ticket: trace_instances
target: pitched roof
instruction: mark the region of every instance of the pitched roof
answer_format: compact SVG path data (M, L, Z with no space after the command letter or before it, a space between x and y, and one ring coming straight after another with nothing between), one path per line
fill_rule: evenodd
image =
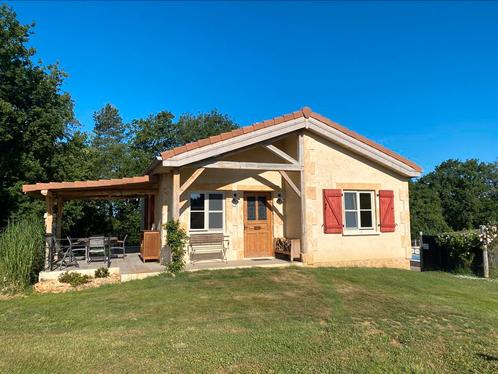
M312 118L321 122L367 145L372 147L381 152L397 160L418 172L422 172L422 168L413 162L403 157L397 153L333 121L319 114L314 112L309 107L305 107L300 110L271 119L256 123L252 125L240 128L214 136L207 138L165 151L160 154L162 160L166 160L183 153L209 145L214 144L233 138L292 120L302 118Z

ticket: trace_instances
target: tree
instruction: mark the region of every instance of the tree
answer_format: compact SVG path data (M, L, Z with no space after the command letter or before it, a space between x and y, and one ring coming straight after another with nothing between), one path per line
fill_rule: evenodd
M420 232L431 235L437 234L443 232L448 231L449 227L444 220L443 211L438 193L422 182L410 182L409 187L410 196L411 232L413 238Z
M0 202L0 226L4 225L9 216L23 205L31 203L20 192L22 184L53 180L54 176L61 174L56 170L60 166L55 157L60 150L60 145L70 140L73 134L71 125L76 124L73 113L73 105L69 94L61 91L61 86L65 75L56 64L45 66L40 63L35 64L32 60L36 50L27 46L34 25L23 25L17 20L16 15L7 5L0 5Z
M458 160L450 159L437 166L434 171L421 178L419 182L426 185L438 194L440 199L444 218L448 225L454 230L459 230L476 228L480 225L498 221L498 163L486 163L473 159L462 162Z
M133 120L131 126L131 147L136 165L137 172L142 173L154 158L163 151L179 145L178 127L173 123L174 115L167 111L162 111L158 113L151 115L144 119Z
M126 176L129 171L131 159L130 158L126 135L127 129L121 117L117 108L110 104L106 104L103 108L94 113L94 132L92 140L92 147L94 148L95 168L96 171L95 178L118 178Z
M186 114L181 115L178 121L178 143L179 145L188 143L236 129L238 126L230 117L215 110L210 111L212 112L204 113L200 113L196 115Z
M141 166L141 173L157 155L166 150L207 137L217 135L223 132L230 131L239 127L227 116L214 110L207 113L202 113L195 115L185 114L181 115L176 124L173 121L174 115L168 111L163 111L145 118L132 121L131 132L131 145L137 165Z

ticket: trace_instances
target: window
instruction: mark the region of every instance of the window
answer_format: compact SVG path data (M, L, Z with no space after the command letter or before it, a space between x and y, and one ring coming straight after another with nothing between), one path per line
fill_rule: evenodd
M224 195L221 193L205 193L193 192L190 196L190 230L194 231L197 230L223 231L224 213Z
M374 214L374 205L373 201L374 195L373 191L344 191L344 212L345 230L374 230L374 224L375 219Z
M247 196L247 221L262 220L267 220L267 207L266 196Z

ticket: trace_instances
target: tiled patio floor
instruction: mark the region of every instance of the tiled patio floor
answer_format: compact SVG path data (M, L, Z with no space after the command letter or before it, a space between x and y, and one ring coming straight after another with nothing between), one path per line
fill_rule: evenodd
M110 273L120 274L121 281L125 281L144 278L150 276L158 275L165 270L165 266L153 261L143 262L137 252L127 253L126 257L112 258L109 269ZM302 266L301 262L291 262L284 260L270 257L270 258L247 259L224 262L219 260L206 260L193 263L187 262L186 267L186 271L212 270L258 267L271 267ZM62 269L57 268L52 271L45 271L41 272L39 277L40 281L45 280L57 279L62 272L69 271L76 271L93 276L95 270L101 267L105 267L104 261L96 261L88 263L84 260L78 260L78 267L74 266L70 266Z

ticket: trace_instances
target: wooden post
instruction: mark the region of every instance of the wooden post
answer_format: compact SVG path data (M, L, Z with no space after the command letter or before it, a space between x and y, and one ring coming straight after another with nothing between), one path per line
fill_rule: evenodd
M423 271L423 236L423 231L419 232L419 243L420 247L419 251L420 261L420 271Z
M306 223L306 196L305 185L304 162L304 143L303 132L300 132L298 136L298 156L299 166L301 167L300 174L301 209L301 215L300 213L301 223L301 249L302 253L307 253L308 246L307 246Z
M489 270L488 251L488 246L487 239L489 239L484 235L486 235L484 231L485 230L484 226L480 226L481 236L485 236L484 238L483 249L483 272L484 278L489 278Z
M46 246L45 251L45 267L47 270L50 266L50 250L51 242L50 238L53 234L53 197L50 191L43 190L41 195L45 195L46 199L46 203L47 209L44 217L45 219Z
M178 169L174 169L172 172L172 218L176 220L179 219L180 211L179 213L180 199L180 174Z
M62 233L62 218L64 201L61 197L57 197L57 203L56 222L56 237L57 239L61 239Z

